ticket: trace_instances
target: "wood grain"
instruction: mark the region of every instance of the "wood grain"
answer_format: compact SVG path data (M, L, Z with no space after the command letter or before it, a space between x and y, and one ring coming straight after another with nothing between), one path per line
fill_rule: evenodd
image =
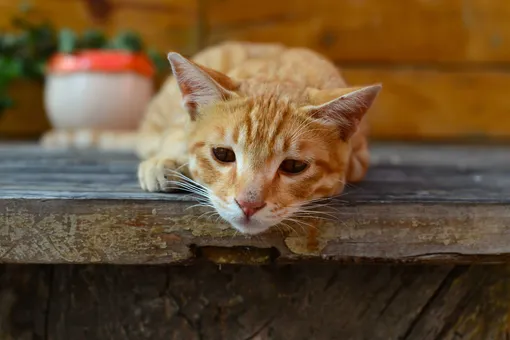
M309 220L313 227L295 225L293 230L276 229L257 237L241 236L224 223L199 217L208 210L200 207L191 207L194 203L193 197L181 194L152 194L140 192L135 180L136 160L130 154L101 154L90 152L43 151L30 146L0 147L0 255L3 262L30 263L160 263L187 262L201 256L222 263L245 261L255 263L296 261L302 259L350 261L443 262L507 262L510 255L510 241L507 236L510 223L510 167L507 148L414 146L390 145L373 146L374 164L365 182L348 189L346 195L330 202L329 210L336 218L326 221Z
M485 63L507 63L510 57L510 24L507 19L510 14L510 3L503 1L459 0L445 1L397 0L339 1L319 0L311 2L306 0L294 1L286 0L277 2L268 0L260 1L239 2L232 0L206 0L206 13L209 37L207 41L212 42L228 39L262 41L278 41L294 45L311 47L340 62L415 63L464 63L468 62Z
M8 265L4 264L0 266L0 301L2 301L0 309L0 338L4 340L14 340L47 339L47 328L48 300L50 296L51 278L52 269L48 266L28 266Z
M379 82L383 83L383 88L370 115L372 136L377 139L412 140L510 140L510 101L506 89L510 87L510 73L494 71L477 71L473 70L443 71L411 69L377 68L345 68L342 73L350 84L368 84Z
M314 264L263 266L214 265L209 263L198 263L192 266L119 266L97 265L1 265L0 270L0 296L2 300L0 311L0 337L7 340L52 339L60 340L119 339L327 339L415 340L454 339L491 339L504 340L507 336L508 301L510 297L509 266L437 266L427 265L405 266L383 265L354 266L333 264Z
M9 88L9 94L14 102L14 106L10 109L6 110L0 114L0 139L12 139L10 138L23 139L36 138L49 129L50 125L43 106L43 84L35 81L19 80L12 83Z
M108 35L114 35L125 29L133 30L141 34L148 47L152 47L164 52L172 50L178 50L184 53L194 53L198 48L198 6L196 0L153 0L149 1L143 0L126 1L122 0L106 0L111 10L98 18L84 0L36 0L31 2L33 10L30 17L36 20L48 20L58 28L69 28L80 32L93 27L104 30ZM0 0L0 27L9 27L12 16L18 14L19 1Z

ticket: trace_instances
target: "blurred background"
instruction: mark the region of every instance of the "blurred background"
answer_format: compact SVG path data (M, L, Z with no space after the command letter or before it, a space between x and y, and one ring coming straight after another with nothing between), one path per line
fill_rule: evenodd
M510 134L510 1L458 0L265 0L249 1L227 0L48 0L28 1L0 0L0 111L0 139L19 139L36 138L50 127L44 103L44 84L47 61L56 53L68 53L80 48L118 48L146 55L155 68L150 77L156 91L168 72L165 56L168 51L177 51L189 56L206 46L225 40L244 40L262 42L280 42L293 46L309 47L328 56L342 68L345 77L350 84L383 83L384 88L371 116L373 137L380 140L489 142L509 140Z

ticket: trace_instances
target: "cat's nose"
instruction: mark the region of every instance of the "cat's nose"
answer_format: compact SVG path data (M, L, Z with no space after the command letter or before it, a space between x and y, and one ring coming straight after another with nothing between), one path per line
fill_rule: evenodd
M252 216L258 211L265 207L267 203L263 202L256 202L258 201L252 202L241 200L237 200L236 198L236 202L242 210L246 217L248 218Z

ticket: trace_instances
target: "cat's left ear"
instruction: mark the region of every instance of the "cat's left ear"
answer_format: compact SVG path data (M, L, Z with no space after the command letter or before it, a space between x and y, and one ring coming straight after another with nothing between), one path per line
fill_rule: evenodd
M182 102L183 106L188 112L192 120L195 120L198 114L199 107L208 105L217 101L226 100L236 96L235 90L240 86L226 75L196 63L175 52L168 53L168 59L182 95Z
M327 124L332 124L339 127L342 139L346 141L355 133L361 120L372 105L378 94L383 87L379 84L369 86L354 88L347 88L324 90L309 89L307 94L312 105L306 106L302 108L310 115L319 120Z

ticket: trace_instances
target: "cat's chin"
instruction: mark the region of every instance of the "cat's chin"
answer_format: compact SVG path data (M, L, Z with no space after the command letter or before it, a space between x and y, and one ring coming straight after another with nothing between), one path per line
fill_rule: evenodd
M256 220L252 220L248 221L244 220L239 220L241 221L228 221L231 225L234 228L240 232L240 233L248 235L254 235L262 233L268 230L272 225L266 224Z
M243 234L250 235L255 235L260 234L266 231L271 227L269 226L254 226L256 227L245 225L235 225L231 223L232 226L241 233Z
M235 229L241 233L247 235L254 235L263 233L279 222L273 223L269 221L265 221L264 218L260 218L257 216L253 216L251 219L247 220L242 212L238 207L237 204L231 204L231 207L226 208L222 205L218 203L218 201L213 199L212 202L215 208L219 215Z

